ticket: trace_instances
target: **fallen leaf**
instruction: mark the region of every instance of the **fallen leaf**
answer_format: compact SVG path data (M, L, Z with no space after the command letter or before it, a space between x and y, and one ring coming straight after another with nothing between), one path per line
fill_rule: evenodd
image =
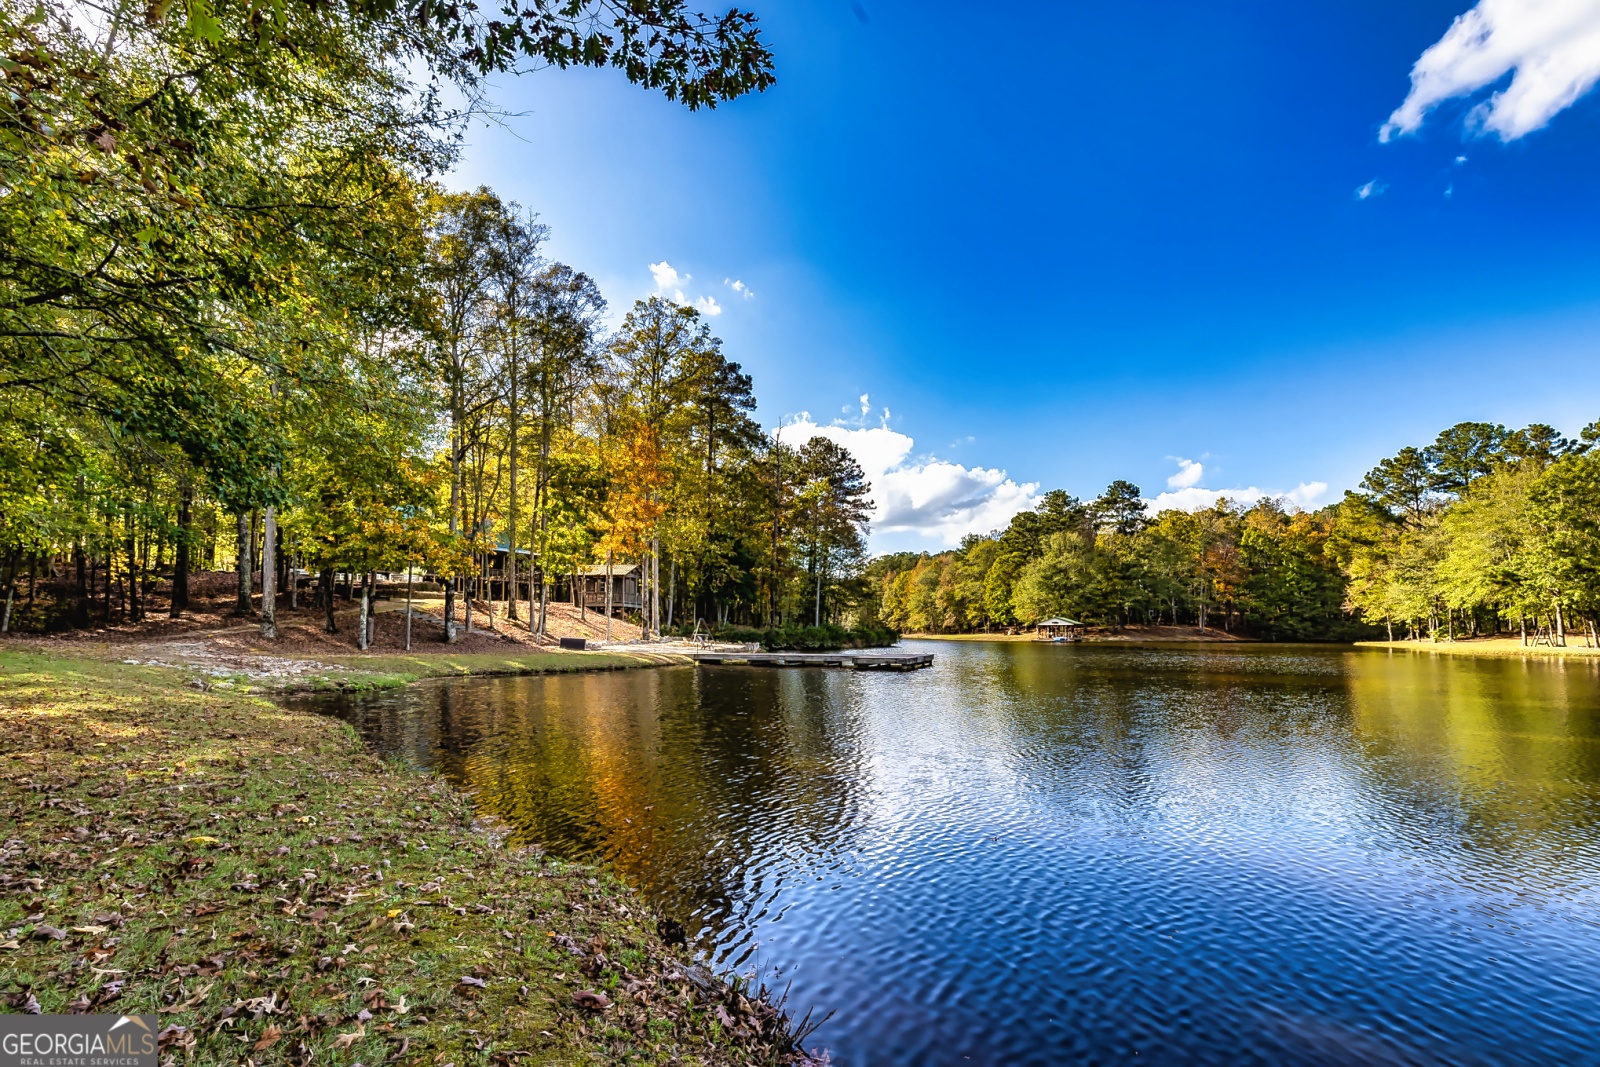
M96 936L103 935L109 931L109 927L96 925L72 927L72 932Z
M35 939L44 940L64 940L67 936L67 931L42 923L35 927L32 935Z
M487 982L480 978L469 976L462 976L459 980L460 984L480 988L487 988Z
M394 1013L403 1015L407 1013L409 1008L402 993L391 1007Z
M331 1046L336 1050L346 1049L366 1035L364 1026L359 1020L354 1031L337 1035Z
M611 1006L611 1001L605 994L586 990L581 990L573 993L572 998L574 1004L580 1008L602 1011Z
M261 1051L273 1045L281 1038L282 1034L280 1027L274 1023L270 1023L263 1032L261 1037L253 1046L253 1051Z
M186 843L193 845L211 845L220 844L220 840L214 837L203 835L197 835L186 839Z

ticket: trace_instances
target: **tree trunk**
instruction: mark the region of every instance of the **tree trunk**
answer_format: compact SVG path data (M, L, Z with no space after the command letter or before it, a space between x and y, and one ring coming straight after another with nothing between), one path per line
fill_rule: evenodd
M412 565L408 560L407 565L406 610L404 645L405 650L409 651L411 647L412 625L412 588L413 584Z
M364 651L370 646L370 634L368 623L370 608L370 590L369 575L363 574L360 603L357 642L358 649Z
M1553 644L1558 647L1566 647L1564 620L1560 602L1558 598L1553 600L1554 610L1554 619Z
M298 580L295 573L296 567L296 561L292 551L289 557L288 576L287 583L289 594L289 605L292 611L297 610L298 604Z
M539 597L538 628L537 632L539 636L544 636L547 632L548 604L548 583L542 562L539 568Z
M235 614L243 616L254 614L251 599L253 566L251 557L253 537L250 518L248 510L241 510L237 516L237 527L238 549L236 565L238 579Z
M169 614L171 618L178 618L181 612L191 607L189 585L191 561L191 530L193 490L188 478L183 476L180 486L177 519L178 532L175 547L174 573Z
M669 629L673 624L675 601L676 573L676 562L674 558L669 561L669 583L665 624Z
M822 572L819 566L815 573L815 592L814 615L814 626L820 627L821 623L822 579Z
M517 602L517 574L518 568L516 552L518 509L518 391L518 370L514 343L511 364L509 404L509 502L507 544L507 572L509 583L506 591L507 617L512 623L518 621Z
M127 599L125 603L125 614L128 621L137 621L141 618L140 605L138 597L138 566L137 541L133 516L131 510L126 513L125 548L128 563L127 572ZM30 602L33 572L30 568Z
M606 559L606 612L605 641L609 644L612 639L613 585L613 551L608 549Z
M492 580L489 569L489 557L486 552L483 563L483 587L485 594L486 611L489 622L489 628L491 632L495 632L495 618L493 613L494 599L492 595Z
M112 593L114 562L114 552L111 539L111 521L109 515L105 519L106 573L104 585L103 624L109 626L112 612Z
M469 636L473 631L472 623L473 619L473 603L477 576L475 571L467 576L464 585L465 592L464 596L465 606L464 619L465 631Z
M658 641L660 636L659 559L660 551L659 536L653 536L652 541L651 566L651 599L650 622L652 638Z
M8 633L14 598L14 592L17 569L17 557L14 552L8 564L5 601L3 608L0 608L0 633Z
M73 552L75 576L75 588L74 593L75 601L73 621L74 627L86 627L89 621L90 609L89 603L90 591L88 579L86 554L81 540L74 544Z
M459 432L459 396L453 384L451 414L452 424L449 438L451 454L450 510L448 521L448 530L453 540L458 531L458 514L460 495L460 450L458 442ZM459 576L451 576L445 587L444 618L444 641L451 644L456 641L455 607L456 591Z
M260 615L260 634L265 638L276 640L279 635L276 617L276 597L278 581L277 556L277 527L275 507L269 505L264 509L263 526L262 578L262 603Z
M1392 643L1394 640L1393 633L1392 618L1386 616L1385 619L1387 634L1387 640Z
M325 611L325 631L330 634L337 633L335 613L335 569L330 565L322 571L321 579L323 604Z
M1526 621L1525 615L1519 610L1519 626L1521 642L1522 647L1526 647L1528 642L1527 638Z

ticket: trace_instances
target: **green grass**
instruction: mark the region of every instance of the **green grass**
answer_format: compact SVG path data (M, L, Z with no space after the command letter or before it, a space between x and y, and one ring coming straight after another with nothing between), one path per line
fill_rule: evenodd
M20 1010L160 1013L164 1052L184 1063L473 1065L611 1063L801 1063L787 1019L752 991L706 979L657 934L655 916L630 890L601 870L499 845L497 835L476 824L466 799L436 778L380 762L337 720L289 712L259 696L198 688L176 670L0 652L0 804L7 836L0 848L0 1005ZM496 657L458 657L443 673Z
M1515 635L1505 637L1431 641L1369 641L1355 642L1358 647L1453 655L1500 657L1522 656L1600 659L1600 649L1584 647L1582 633L1574 632L1567 635L1567 647L1535 646L1523 646L1519 637Z
M660 661L644 655L596 652L530 652L511 654L454 654L431 651L425 654L372 654L333 656L317 655L316 661L343 668L341 671L310 674L298 679L295 688L391 688L426 678L475 675L514 675L619 670L657 665Z

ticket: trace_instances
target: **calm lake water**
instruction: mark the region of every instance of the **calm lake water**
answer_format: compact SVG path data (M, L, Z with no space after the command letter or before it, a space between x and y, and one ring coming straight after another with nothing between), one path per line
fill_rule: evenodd
M439 769L532 840L567 856L607 859L692 932L715 964L792 984L791 1002L835 1013L812 1040L840 1065L1129 1063L1396 1064L1600 1064L1600 672L1595 665L1315 648L1158 648L907 642L937 655L935 668L909 675L705 666L545 678L471 679L308 703L349 717L378 749Z

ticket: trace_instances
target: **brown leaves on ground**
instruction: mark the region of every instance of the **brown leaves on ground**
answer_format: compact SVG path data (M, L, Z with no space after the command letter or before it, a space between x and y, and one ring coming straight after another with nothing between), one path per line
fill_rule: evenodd
M804 1063L791 1021L765 997L710 977L663 941L647 908L602 872L546 858L536 850L507 851L473 827L465 800L438 780L388 767L360 749L339 722L285 711L260 699L185 688L166 671L86 662L29 662L0 676L0 826L0 995L12 1011L152 1013L162 1017L161 1049L171 1065L257 1063L480 1067L570 1062L744 1064Z

